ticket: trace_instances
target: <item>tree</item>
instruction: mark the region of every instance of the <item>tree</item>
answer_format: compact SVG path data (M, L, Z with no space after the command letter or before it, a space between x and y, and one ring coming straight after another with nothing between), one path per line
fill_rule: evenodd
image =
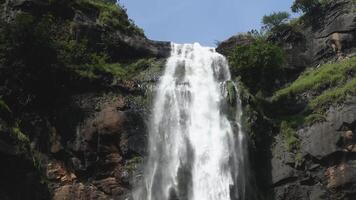
M273 13L269 15L265 15L262 20L263 26L264 29L269 30L274 29L272 28L277 27L283 24L288 21L289 17L290 19L290 14L287 12L273 12Z
M315 9L319 7L320 7L321 4L319 0L295 0L291 8L293 12L298 12L309 13Z
M228 59L230 63L231 68L231 74L234 76L241 76L241 80L253 93L257 93L259 90L266 94L271 92L275 87L275 82L280 79L283 75L282 65L284 61L284 57L282 49L276 45L269 42L263 39L258 39L250 44L236 46L230 53Z
M117 2L117 0L103 0L106 2L116 4Z

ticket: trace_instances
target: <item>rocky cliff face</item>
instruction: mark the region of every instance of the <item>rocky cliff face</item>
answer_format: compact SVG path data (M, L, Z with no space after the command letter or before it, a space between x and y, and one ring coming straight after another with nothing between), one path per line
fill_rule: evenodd
M43 17L55 22L54 30L68 36L58 41L69 39L64 47L56 45L83 60L80 54L86 47L91 55L97 52L105 54L92 56L103 68L95 66L85 58L84 64L77 57L69 59L68 63L35 63L17 58L20 62L3 61L4 46L7 51L13 50L0 40L0 199L10 200L25 199L126 199L135 182L140 179L140 165L146 152L147 132L147 120L155 83L163 69L165 59L170 51L169 43L148 40L128 19L125 12L112 10L112 4L102 4L101 0L64 1L58 0L0 0L2 24L15 22L20 14L30 14L34 19L31 25L40 23ZM297 125L291 138L286 138L281 132L280 120L294 120L318 93L312 90L293 95L288 101L273 102L269 96L261 101L257 94L252 94L240 83L245 112L244 117L245 130L250 136L251 165L255 179L251 182L259 199L304 200L354 199L356 188L356 102L354 93L350 92L345 99L335 104L329 104L322 116L310 123ZM282 47L286 58L283 68L286 74L279 87L289 86L306 70L316 70L325 63L346 60L356 55L356 26L355 3L351 0L338 0L328 3L321 13L315 13L295 27L288 27L269 36L269 41ZM235 36L221 43L217 50L225 55L236 46L252 44L253 38L244 36ZM350 69L347 80L354 80L355 72ZM112 14L118 15L119 21L109 20ZM59 58L68 59L66 54L59 53ZM332 89L330 85L326 85L322 91ZM46 56L40 54L41 58L46 61ZM49 70L41 65L51 66ZM37 47L27 51L35 51Z
M57 200L72 199L125 199L132 189L135 177L139 175L136 169L141 162L146 151L147 132L146 119L148 118L154 84L161 72L170 50L170 43L152 41L146 38L134 25L120 7L101 1L5 0L1 2L1 20L10 24L23 14L34 19L34 26L41 22L35 20L50 16L50 26L59 27L68 33L69 41L67 48L85 41L85 47L78 45L72 55L81 51L85 48L104 53L106 61L117 64L103 63L99 65L117 65L120 71L115 68L97 68L90 72L90 65L84 63L72 67L73 61L58 68L53 68L55 75L51 77L55 83L49 82L50 73L44 72L46 82L41 78L27 82L25 77L20 81L32 85L30 91L12 81L16 73L7 73L11 69L16 69L21 74L31 77L42 76L34 74L44 69L30 70L36 63L24 64L23 68L6 61L1 61L0 68L2 74L0 108L0 157L1 162L0 177L0 199L8 200L25 199L53 199ZM107 11L113 14L120 14L118 24L104 18ZM21 96L15 95L21 93L29 98L23 102ZM35 91L44 85L46 90Z
M355 199L356 193L355 187L356 183L355 176L356 171L354 151L356 127L356 112L355 108L356 102L354 94L350 91L344 101L329 104L324 107L323 115L321 120L316 120L309 124L303 123L295 126L295 136L286 138L281 127L277 124L282 120L297 122L303 110L310 109L307 105L319 93L311 90L307 90L302 94L295 93L274 105L271 97L267 97L262 103L256 103L258 97L248 93L242 93L245 108L246 130L250 134L251 144L251 161L257 185L262 195L261 199L296 200L307 199L314 200ZM291 85L305 71L311 71L324 67L323 63L336 62L346 62L350 58L355 56L356 40L356 5L354 1L340 0L332 1L323 8L323 12L309 14L299 25L274 32L269 36L268 40L282 47L287 61L283 66L288 78L286 86ZM233 37L219 44L218 51L227 55L231 49L239 45L248 45L253 42L250 37L242 35ZM355 74L351 69L348 80L354 80ZM333 90L333 85L326 85L322 90ZM296 148L290 147L292 143Z

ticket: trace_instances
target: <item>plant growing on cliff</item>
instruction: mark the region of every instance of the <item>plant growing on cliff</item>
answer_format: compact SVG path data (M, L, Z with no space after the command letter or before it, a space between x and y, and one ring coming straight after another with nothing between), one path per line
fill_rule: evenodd
M281 48L263 39L258 39L250 44L237 46L230 53L228 57L230 63L232 75L237 76L241 76L241 80L253 93L257 93L260 89L264 93L268 93L272 91L275 86L275 82L282 76L283 72L281 67L284 61L283 52Z
M12 112L11 111L7 104L6 105L5 101L3 101L0 97L0 114L3 112L8 113Z
M310 70L301 75L297 80L287 87L276 92L273 98L273 100L277 101L284 98L300 95L306 92L313 94L309 103L310 108L316 111L321 111L323 110L332 104L339 103L345 99L347 95L352 95L356 94L355 88L356 80L354 77L356 73L356 57L337 62L323 65L315 69Z
M289 123L285 121L283 121L280 126L280 133L282 136L284 140L286 145L286 149L289 151L296 150L298 150L300 145L300 141L295 131Z
M134 22L128 18L128 16L125 9L117 4L115 0L82 0L81 4L84 5L87 3L88 5L99 9L99 20L102 24L107 26L108 28L115 29L119 30L127 34L137 34L143 36L144 34L142 29L136 26Z
M320 109L323 110L330 106L331 105L341 103L345 100L347 96L354 96L356 93L356 78L355 78L350 81L345 84L345 85L328 90L324 92L319 96L318 96L310 102L310 105L312 109L316 109L316 110Z
M318 8L321 4L319 1L320 0L295 0L291 7L291 9L294 13L295 12L309 13Z
M278 27L284 24L289 21L290 15L288 12L273 12L272 14L263 16L262 21L263 26L262 28L268 31Z

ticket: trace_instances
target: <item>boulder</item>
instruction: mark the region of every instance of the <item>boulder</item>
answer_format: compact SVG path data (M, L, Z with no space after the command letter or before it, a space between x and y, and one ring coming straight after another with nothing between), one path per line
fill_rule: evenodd
M272 183L275 187L276 186L283 184L287 182L291 182L295 181L298 175L297 176L297 171L292 167L289 165L293 165L294 161L293 155L287 151L285 142L283 141L281 137L277 136L275 145L276 144L273 148L272 153L273 156L271 161L272 169Z

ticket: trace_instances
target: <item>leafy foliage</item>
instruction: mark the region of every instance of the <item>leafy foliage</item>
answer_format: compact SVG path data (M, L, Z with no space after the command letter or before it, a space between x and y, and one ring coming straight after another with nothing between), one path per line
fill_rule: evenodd
M69 10L79 9L83 12L99 11L99 17L98 21L104 26L105 34L111 31L119 30L127 34L142 34L138 28L129 20L124 9L112 2L108 2L103 0L84 0L64 1L67 3L62 3L58 0L50 0L50 7L47 11L37 15L24 13L18 14L14 20L10 22L0 21L0 67L0 92L3 96L15 113L19 112L20 108L29 105L35 104L44 107L49 106L56 99L65 93L72 92L69 90L86 89L82 86L95 83L96 87L100 87L104 85L109 85L114 78L125 79L133 71L141 69L142 65L130 65L136 61L125 64L119 64L117 58L112 59L112 55L105 43L100 43L92 40L90 35L82 34L78 36L76 33L76 26L71 18L65 17L57 12L63 9L70 14ZM11 104L17 104L16 108ZM131 67L136 69L129 69Z
M116 1L115 2L110 0L87 0L83 1L97 8L99 8L99 21L103 24L111 28L112 29L117 29L122 30L128 34L133 34L144 35L143 30L137 27L133 22L134 21L129 20L126 11L121 7L117 6Z
M289 19L290 18L290 14L287 12L273 12L272 14L263 16L262 22L263 26L263 29L268 30L270 30L281 25L286 23Z
M293 12L298 12L309 13L320 6L320 4L319 0L295 0L291 8Z
M296 134L295 130L294 130L290 124L284 121L283 121L280 126L280 132L286 143L286 147L288 151L297 150L298 150L300 145L300 141Z
M271 92L275 86L274 84L277 79L281 77L282 73L281 65L284 61L283 52L281 48L265 40L261 39L258 39L251 44L238 46L229 54L228 59L230 63L232 75L237 76L241 76L241 80L246 86L250 88L253 93L256 93L260 90L265 93Z

